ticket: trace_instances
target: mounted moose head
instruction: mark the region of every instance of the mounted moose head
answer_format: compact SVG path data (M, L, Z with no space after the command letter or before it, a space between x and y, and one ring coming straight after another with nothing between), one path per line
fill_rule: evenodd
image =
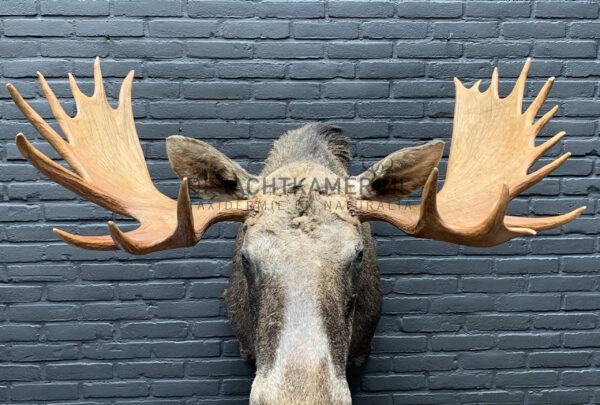
M351 155L339 128L317 122L289 132L276 141L258 178L204 142L178 136L167 138L167 151L171 164L182 181L177 202L159 192L151 181L135 129L131 104L132 72L126 77L120 91L118 108L112 109L106 100L98 58L94 67L95 91L90 98L80 92L72 76L68 76L78 112L74 119L66 115L41 73L38 78L66 141L29 106L13 86L8 85L11 96L24 115L75 171L69 171L42 154L21 133L17 137L18 148L28 161L51 179L106 209L138 219L140 228L124 233L111 221L108 225L110 236L78 236L56 229L56 234L65 241L81 248L102 250L121 249L135 255L196 244L210 225L222 221L241 221L229 284L225 295L230 319L240 343L242 357L258 366L250 400L252 404L347 404L351 401L345 373L347 363L359 364L369 355L371 339L378 321L382 298L376 256L367 221L387 221L410 235L474 246L491 246L565 224L580 215L585 206L562 216L542 218L524 218L505 215L508 203L521 192L540 181L567 159L568 153L529 175L527 170L564 135L564 131L536 147L535 136L556 112L557 106L533 123L554 81L550 78L527 110L522 114L522 101L530 60L526 64L509 96L501 99L498 94L498 72L494 70L490 87L484 93L478 90L479 82L468 90L456 79L456 100L453 133L444 187L437 193L438 163L443 153L443 142L436 141L392 153L359 176L349 178L346 167ZM390 203L408 195L424 185L421 205L402 206ZM188 183L201 197L222 202L192 206L188 194ZM351 187L328 187L343 182ZM281 178L307 180L279 182Z

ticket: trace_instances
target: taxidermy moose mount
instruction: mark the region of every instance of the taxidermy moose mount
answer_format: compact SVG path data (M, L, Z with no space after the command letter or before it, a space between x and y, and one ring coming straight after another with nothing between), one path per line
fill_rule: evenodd
M7 85L13 100L25 116L75 171L67 170L34 148L22 133L15 138L22 155L45 175L83 197L111 211L137 219L142 226L130 232L122 232L111 220L107 236L80 236L54 229L59 238L81 248L103 250L120 249L136 255L197 244L208 227L220 221L241 221L233 261L233 268L225 296L229 317L239 341L242 358L255 363L257 368L250 396L251 404L348 404L352 402L345 374L347 364L361 364L370 353L370 344L380 313L382 298L377 261L368 221L389 221L408 235L480 247L491 246L525 235L560 226L579 216L585 207L556 217L526 218L505 215L510 200L538 182L568 159L568 153L530 174L529 168L564 135L564 131L535 147L535 136L557 111L556 106L533 123L554 81L550 78L524 114L521 109L529 63L528 59L510 95L501 99L498 94L498 71L494 70L489 90L479 91L479 82L468 89L456 78L456 104L447 173L442 190L437 192L439 162L445 145L440 140L394 152L358 176L349 177L346 167L351 157L347 141L336 126L316 122L285 133L273 145L260 176L254 176L204 142L180 136L169 137L166 142L169 161L182 182L176 202L156 189L150 177L135 129L131 103L132 71L123 81L116 110L107 103L98 58L94 68L94 93L90 98L82 93L71 75L69 79L78 114L72 118L65 113L43 76L38 73L40 84L66 141L30 107L13 86ZM421 204L407 206L390 203L410 194L423 185ZM187 184L200 196L220 203L191 205ZM344 181L356 187L312 187L316 178L318 185L334 185ZM306 181L276 184L281 178L310 180Z

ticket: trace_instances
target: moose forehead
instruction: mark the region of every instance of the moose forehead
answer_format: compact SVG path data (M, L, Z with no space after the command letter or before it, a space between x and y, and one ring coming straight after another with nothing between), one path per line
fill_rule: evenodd
M258 213L244 224L245 234L243 250L250 258L261 261L266 267L271 263L287 263L302 262L305 266L310 262L319 262L316 267L321 267L327 262L344 261L354 256L361 247L360 221L351 215L347 207L346 193L343 184L347 180L339 177L323 166L309 162L297 162L292 165L281 168L262 179L262 190L256 194Z

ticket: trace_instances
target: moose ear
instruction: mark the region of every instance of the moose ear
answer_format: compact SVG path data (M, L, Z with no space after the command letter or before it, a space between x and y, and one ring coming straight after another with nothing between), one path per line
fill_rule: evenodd
M443 152L444 142L439 140L435 140L421 146L404 148L389 155L375 164L356 178L360 198L381 201L394 201L399 200L411 194L425 183L430 173L438 164Z
M187 177L191 189L198 194L201 198L216 201L225 201L235 199L249 199L249 188L256 188L257 178L248 173L238 164L211 146L204 142L194 139L177 135L167 137L166 147L169 160L172 167L180 179Z

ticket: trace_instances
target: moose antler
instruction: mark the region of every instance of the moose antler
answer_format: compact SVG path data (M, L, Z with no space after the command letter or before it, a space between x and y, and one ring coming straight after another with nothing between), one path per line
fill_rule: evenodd
M73 76L69 74L70 85L77 108L77 115L72 118L65 113L55 95L42 75L38 72L39 81L53 113L67 141L49 126L29 105L11 83L7 86L14 102L40 134L44 137L76 172L69 171L44 155L32 145L22 133L18 134L16 140L19 150L30 163L48 177L81 196L111 211L134 218L142 225L133 231L123 233L111 220L108 224L110 236L78 236L57 229L53 231L63 240L76 246L88 249L105 250L121 249L131 254L142 254L173 248L191 246L197 243L206 229L214 223L222 221L242 221L253 207L252 201L242 200L223 203L192 206L189 197L187 179L182 180L177 202L158 191L151 180L139 142L134 124L131 101L133 70L125 78L120 90L118 107L114 110L107 101L100 69L100 63L97 57L94 66L94 94L90 97L84 95L78 88Z
M437 194L438 168L432 171L423 189L421 204L409 206L362 200L349 200L349 207L362 221L379 220L391 223L411 236L440 240L471 246L493 246L523 235L535 235L536 231L554 228L569 222L579 216L586 208L581 207L567 214L553 217L525 218L505 215L509 202L520 193L537 183L562 164L571 154L567 153L533 173L527 173L533 164L566 134L561 132L539 146L535 146L536 135L552 117L559 107L554 107L534 123L534 119L545 100L552 86L554 78L549 78L526 112L521 112L526 78L531 63L528 59L511 93L505 99L498 96L498 69L494 70L490 87L484 92L479 91L480 80L468 89L455 77L456 99L452 138L446 178L442 189Z

